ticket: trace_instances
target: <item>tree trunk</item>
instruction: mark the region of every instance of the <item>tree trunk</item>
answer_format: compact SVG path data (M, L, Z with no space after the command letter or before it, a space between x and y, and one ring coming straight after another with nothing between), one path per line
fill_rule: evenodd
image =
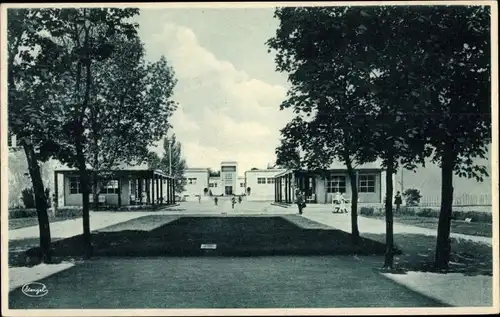
M77 158L79 165L80 182L82 197L82 209L83 231L83 239L84 257L88 259L92 256L92 246L90 228L89 197L90 193L89 178L88 171L85 164L85 159L81 150L81 144L79 147L77 144Z
M33 187L39 227L40 249L40 261L44 263L51 263L51 252L50 250L51 238L49 220L47 210L48 209L47 202L47 198L45 194L44 186L39 167L35 154L33 146L31 142L28 138L24 138L22 142L28 163L28 167Z
M347 159L346 162L347 169L351 185L352 196L351 199L351 230L352 244L356 246L359 242L359 235L357 209L358 196L357 181L356 172L355 172L349 159Z
M393 255L394 248L393 233L393 212L392 207L393 185L392 178L394 171L394 156L389 152L387 159L386 182L385 208L386 218L386 250L385 255L384 268L393 269L393 260L394 254Z
M437 240L435 256L435 267L439 270L446 270L450 261L451 251L451 244L450 239L453 196L453 171L454 163L453 154L451 146L447 145L443 151L441 169L442 178L441 193L441 202L437 236Z

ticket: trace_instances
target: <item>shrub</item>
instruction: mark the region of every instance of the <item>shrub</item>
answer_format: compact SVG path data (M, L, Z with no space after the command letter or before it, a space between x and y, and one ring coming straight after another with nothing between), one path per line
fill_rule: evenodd
M247 193L249 196L251 192L251 188L249 186L247 189Z
M416 212L416 216L422 217L437 218L439 217L439 211L437 210L432 209L428 208L424 208Z
M410 188L410 189L405 190L402 195L403 195L404 198L407 206L418 206L422 197L419 190Z
M35 208L35 204L34 193L32 188L26 188L22 190L22 201L24 205L24 207L28 209L33 208Z
M360 213L358 214L365 216L373 216L375 212L374 213L374 208L372 207L361 207L360 209Z
M203 191L205 195L208 193L208 188L204 188Z
M395 211L394 215L397 216L414 216L416 215L416 211L415 208L405 206L401 206L398 213L395 209Z

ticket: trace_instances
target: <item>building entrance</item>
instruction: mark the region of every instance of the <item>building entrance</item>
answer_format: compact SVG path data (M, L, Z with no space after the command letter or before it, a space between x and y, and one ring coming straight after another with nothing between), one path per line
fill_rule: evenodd
M233 186L225 186L225 195L233 195Z

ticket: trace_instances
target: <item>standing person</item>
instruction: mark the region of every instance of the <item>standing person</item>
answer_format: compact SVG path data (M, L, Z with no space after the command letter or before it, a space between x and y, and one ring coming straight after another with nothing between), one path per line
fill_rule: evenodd
M299 213L300 214L304 213L303 212L303 208L306 206L303 193L298 189L296 191L296 203L298 207Z
M402 204L402 200L401 196L400 191L397 191L395 198L394 204L396 205L396 212L399 212L400 211L400 207Z
M216 196L214 199L215 206L219 205L218 204L218 199Z
M333 209L335 209L331 212L335 213L339 213L337 212L341 211L341 202L342 198L340 192L337 190L333 199L332 200Z
M201 195L199 195L198 198L199 203L201 203Z
M232 208L233 210L236 203L236 199L234 195L233 195L231 200L232 204Z
M340 201L340 211L343 213L347 213L346 203L346 199L343 192L341 192L340 195L339 199Z
M242 201L242 197L240 194L238 198L238 202L240 205Z

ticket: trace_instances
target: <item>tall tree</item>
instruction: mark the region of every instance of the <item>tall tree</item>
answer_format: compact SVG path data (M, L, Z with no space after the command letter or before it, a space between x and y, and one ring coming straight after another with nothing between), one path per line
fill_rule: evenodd
M450 233L450 225L452 216L453 194L453 174L463 177L476 178L479 182L487 174L485 166L478 166L474 161L475 157L485 158L487 147L491 140L491 84L490 55L491 49L490 26L490 8L486 6L448 6L439 8L422 17L426 21L422 25L422 31L427 35L423 44L429 57L427 61L425 79L433 84L426 93L427 106L422 108L423 114L427 117L426 128L429 142L433 148L433 160L440 164L442 173L441 204L435 258L436 269L447 269L451 256Z
M67 83L64 78L65 68L64 61L59 57L60 51L58 47L41 35L45 27L39 10L15 9L9 9L7 13L8 51L8 102L9 132L15 134L25 153L27 160L29 172L33 186L39 226L40 248L40 260L44 262L51 262L50 245L51 237L47 209L48 208L39 163L46 161L50 158L54 147L53 140L47 137L49 131L57 130L58 124L56 118L62 104L57 98L64 89Z
M161 165L163 170L167 173L175 178L177 182L174 190L178 193L182 193L185 189L186 181L185 183L184 175L186 167L186 162L183 156L181 143L177 139L175 133L170 137L165 137L163 140L163 156L161 160Z
M393 267L393 252L392 177L399 163L411 168L419 164L428 153L418 120L406 114L416 113L420 104L411 93L421 82L415 80L421 61L412 58L414 45L419 43L421 34L411 34L415 25L410 22L415 16L408 7L358 7L326 8L317 7L313 8L278 8L275 14L281 21L275 37L268 42L271 48L278 50L276 61L279 71L290 73L289 80L292 84L287 100L281 107L293 106L296 112L312 114L306 138L310 153L326 155L326 161L336 158L344 162L348 168L352 184L356 185L353 163L369 162L379 157L386 169L386 179L387 187L385 203L386 215L386 256L384 266L389 268ZM356 213L352 212L352 228L355 241L357 236ZM353 186L352 190L355 195L358 189Z
M90 170L95 171L110 167L116 163L128 162L135 157L143 158L148 146L159 140L168 127L167 120L177 105L170 100L175 84L173 72L163 57L156 63L148 64L144 62L142 45L137 38L136 25L128 20L138 14L138 9L43 9L41 15L45 22L46 37L60 49L70 80L66 92L58 98L66 103L59 118L59 128L49 135L59 142L53 156L71 167L76 167L79 171L83 208L83 231L85 256L90 257L92 253L89 218ZM98 184L96 174L93 175L94 184Z

